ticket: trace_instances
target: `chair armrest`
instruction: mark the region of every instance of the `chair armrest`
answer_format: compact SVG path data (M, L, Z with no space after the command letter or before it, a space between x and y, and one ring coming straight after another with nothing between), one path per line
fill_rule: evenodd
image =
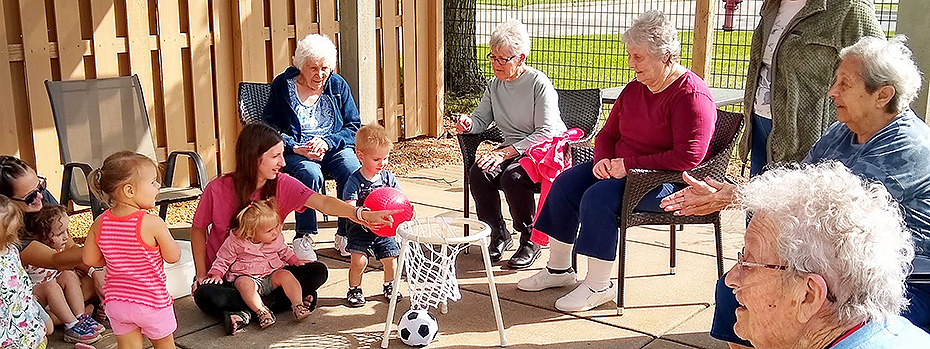
M194 164L196 170L197 182L195 187L202 188L206 185L207 181L205 166L201 156L195 152L191 151L173 151L169 154L166 166L165 175L163 182L164 186L169 187L172 185L174 172L178 155L187 155Z
M87 187L91 209L93 217L97 217L103 212L107 205L99 200L95 195L91 187L92 180L89 176L93 169L89 164L76 162L72 162L64 165L64 170L62 182L60 201L61 205L67 205L68 202L73 202L77 203L71 192L71 183L73 180L74 170L80 170L83 174Z
M730 151L722 152L703 162L688 172L694 178L702 180L707 177L710 177L722 182L726 179L726 172L730 157Z
M488 141L503 142L504 140L502 132L495 126L477 134L458 134L457 138L463 158L463 164L465 173L467 173L476 160L476 152L481 143Z
M594 148L590 145L589 140L582 139L568 142L565 147L563 156L572 160L572 166L577 164L593 160L594 154Z
M627 174L627 179L624 191L622 213L625 217L628 216L644 197L648 193L663 183L684 183L681 171L658 170L640 169L630 169Z

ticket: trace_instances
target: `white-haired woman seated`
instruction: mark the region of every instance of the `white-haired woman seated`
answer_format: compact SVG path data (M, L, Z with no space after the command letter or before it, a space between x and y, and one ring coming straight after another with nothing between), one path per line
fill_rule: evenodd
M585 311L615 299L618 290L609 278L615 274L614 264L618 246L617 216L621 208L627 170L636 168L680 171L692 169L706 158L717 115L715 105L705 81L679 63L680 43L677 30L665 14L652 9L638 17L622 37L629 55L629 65L637 77L627 85L617 99L603 128L596 136L593 162L578 164L558 176L538 217L534 228L550 236L550 256L545 269L518 282L517 287L524 291L539 291L549 288L575 285L576 274L571 267L571 251L588 257L587 274L583 283L555 302L555 308L564 311ZM647 194L637 205L636 209L642 211L659 211L659 200L676 190L676 186L666 183Z
M478 219L490 225L491 231L490 257L492 261L500 260L503 252L513 245L502 214L501 198L497 190L503 190L509 206L514 229L520 232L520 246L508 263L511 268L517 269L530 267L540 254L540 246L530 241L531 229L535 212L534 183L518 161L531 145L546 141L566 130L559 111L557 94L549 78L543 73L525 64L531 48L530 38L524 25L517 20L511 19L499 25L492 33L489 44L491 52L487 55L494 73L494 78L490 79L481 101L471 116L460 116L456 128L459 133L482 133L494 122L504 135L504 141L499 148L479 156L468 174Z
M745 237L745 246L738 256L738 263L727 273L726 282L732 288L737 300L735 333L759 348L930 348L930 336L897 314L907 305L905 282L914 253L913 243L897 203L881 183L865 180L852 173L840 163L831 162L770 170L753 179L741 190L743 207L752 215Z
M332 174L337 184L337 197L342 198L343 187L348 179L361 166L354 152L355 135L360 126L359 113L350 88L345 79L332 71L336 67L337 53L336 46L326 35L310 34L298 42L293 59L294 66L288 68L274 79L271 85L271 95L264 111L264 120L281 132L285 148L285 171L317 193L324 186L324 173ZM317 233L318 229L315 209L307 209L296 214L296 238ZM336 246L344 256L348 256L345 246L345 228L341 219L336 239Z
M916 265L930 264L930 160L930 127L907 107L916 96L920 86L920 72L904 42L904 37L888 40L866 36L840 52L841 63L836 72L835 83L828 93L836 105L838 122L831 126L810 151L804 162L838 160L858 176L882 182L900 205L916 247ZM702 215L724 208L733 202L737 195L735 186L710 180L706 182L696 180L686 175L685 180L693 185L662 200L664 209L684 214ZM715 313L711 335L717 339L748 345L733 334L733 311L736 305L731 293L721 279L717 284ZM919 327L926 328L930 325L930 284L908 283L908 295L911 304L902 315Z

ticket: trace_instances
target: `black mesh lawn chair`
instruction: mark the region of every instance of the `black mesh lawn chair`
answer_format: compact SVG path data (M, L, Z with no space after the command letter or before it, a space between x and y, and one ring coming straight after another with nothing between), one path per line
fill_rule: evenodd
M577 141L572 142L565 147L566 156L570 156L574 163L579 163L593 159L593 150L589 150L587 146L594 134L601 109L601 97L599 89L585 89L581 90L557 90L559 98L559 107L562 119L568 129L578 128L584 131L584 137ZM463 158L464 176L464 217L469 218L470 193L469 171L475 162L477 150L480 144L486 141L503 142L503 135L499 129L495 126L477 134L461 134L457 136Z
M642 225L670 225L670 273L674 275L676 266L676 232L675 225L688 224L714 224L714 229L718 277L723 275L723 261L721 239L721 225L719 212L701 216L676 216L671 213L660 213L633 211L637 205L647 193L664 183L683 183L682 172L657 170L633 169L628 172L623 198L621 212L618 218L619 240L618 296L617 300L618 314L622 315L624 305L623 300L627 228ZM718 110L715 128L708 151L712 155L688 173L694 177L701 179L708 177L724 182L731 152L743 123L743 115L735 113Z
M92 169L100 167L105 158L116 151L128 150L140 153L157 160L154 141L151 134L149 119L138 76L134 75L114 78L67 81L45 81L52 108L64 168L61 199L62 205L71 202L84 206L90 206L95 217L101 213L107 206L90 194L87 177ZM156 199L156 204L160 206L160 216L165 219L169 203L198 199L202 193L202 188L207 182L205 166L201 157L194 151L173 151L168 154L163 185ZM196 172L189 187L172 187L173 177L178 155L188 156ZM83 175L74 175L74 170L80 170Z

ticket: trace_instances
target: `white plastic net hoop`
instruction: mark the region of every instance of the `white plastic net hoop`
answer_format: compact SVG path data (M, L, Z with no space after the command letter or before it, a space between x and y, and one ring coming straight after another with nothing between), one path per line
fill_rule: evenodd
M446 240L463 236L452 227L452 219L447 217L435 217L422 220L415 220L398 229L406 229L404 234L398 234L400 243L408 245L404 258L404 269L410 293L411 309L427 309L449 301L455 301L461 298L455 267L456 258L461 251L468 247L470 243L454 243ZM444 243L434 243L438 239ZM432 240L427 242L421 240Z

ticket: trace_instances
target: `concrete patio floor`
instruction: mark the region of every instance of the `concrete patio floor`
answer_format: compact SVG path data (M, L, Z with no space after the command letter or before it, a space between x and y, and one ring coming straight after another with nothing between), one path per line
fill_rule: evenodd
M565 313L553 309L555 300L569 291L570 287L531 293L517 290L517 280L531 275L545 266L549 251L544 248L542 257L530 268L520 271L507 269L505 261L514 251L505 252L505 260L494 265L494 273L501 304L509 348L543 347L556 348L726 348L725 344L712 339L708 334L714 309L713 288L717 277L715 263L712 225L688 225L678 235L677 274L669 274L668 226L633 228L629 233L624 316L616 316L616 304L612 302L587 312ZM255 324L235 336L224 336L221 320L206 316L198 310L189 296L177 299L175 304L178 326L175 337L178 348L378 348L389 304L380 296L382 276L379 262L372 261L364 277L363 288L369 301L363 308L348 308L344 302L347 285L348 258L339 257L333 248L334 224L329 224L316 238L319 257L329 268L329 280L320 290L320 304L311 317L297 324L289 313L280 313L276 324L262 331ZM457 270L463 298L450 304L447 315L431 308L439 323L440 335L429 347L441 348L497 347L499 342L481 255L474 246L471 253L458 256ZM440 168L420 171L400 179L402 188L415 205L419 216L462 216L462 192L461 167L446 166ZM742 246L743 220L741 212L726 211L724 215L724 265L727 269L734 264L737 250ZM62 340L61 331L59 327L50 338L49 348L73 348ZM104 338L94 345L98 348L116 348L115 336L108 330ZM410 307L407 297L398 304L396 318ZM173 233L180 238L187 236L187 227L173 227ZM392 348L405 348L394 332L390 343ZM586 266L579 262L579 275L583 276ZM406 284L400 288L406 296Z

